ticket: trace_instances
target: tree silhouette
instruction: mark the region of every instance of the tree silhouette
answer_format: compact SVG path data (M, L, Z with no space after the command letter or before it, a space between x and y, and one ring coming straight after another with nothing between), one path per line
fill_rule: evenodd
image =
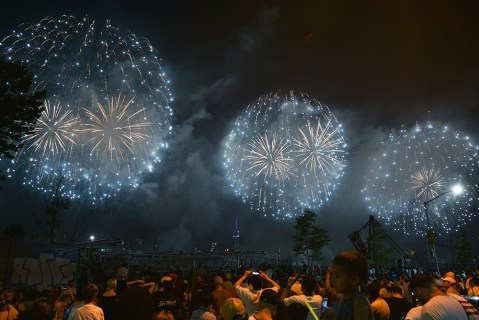
M43 218L42 218L34 214L35 221L44 235L48 236L50 243L57 243L57 235L60 229L62 222L59 214L62 209L68 209L70 205L69 199L58 195L63 178L62 176L57 184L56 189L53 200L49 203L47 207Z
M17 61L12 62L10 61L0 60L0 157L9 159L13 159L17 151L22 147L21 141L24 136L31 132L35 123L40 116L43 109L42 104L45 97L45 91L30 92L33 76L21 62ZM0 174L0 181L4 180L4 176Z
M306 259L308 268L310 272L313 270L313 265L315 261L319 261L321 257L321 249L331 241L328 234L327 230L321 228L319 225L315 224L317 216L314 212L306 208L303 215L296 218L294 228L298 232L293 236L294 244L293 251L298 255L303 255Z

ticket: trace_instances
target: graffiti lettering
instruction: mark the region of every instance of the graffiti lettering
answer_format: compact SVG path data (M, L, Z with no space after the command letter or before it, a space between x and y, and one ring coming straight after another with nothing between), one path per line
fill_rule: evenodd
M15 257L13 261L11 276L11 284L18 285L35 286L37 290L41 291L45 289L49 289L60 284L66 284L69 280L73 280L76 269L76 263L69 258L56 257L51 253L41 253L38 259Z

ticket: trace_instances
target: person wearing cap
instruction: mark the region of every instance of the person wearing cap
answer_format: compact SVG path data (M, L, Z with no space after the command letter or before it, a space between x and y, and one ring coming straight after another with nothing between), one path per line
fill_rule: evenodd
M447 276L443 278L441 278L442 284L441 291L443 291L445 293L449 293L459 295L459 293L454 287L455 283L456 285L456 281L453 277Z
M317 284L315 278L307 275L302 278L301 283L301 289L304 294L298 295L293 295L289 297L284 298L283 303L287 306L285 307L290 307L294 303L298 303L304 306L307 306L307 302L311 307L312 311L308 310L307 320L314 320L314 315L310 312L314 312L319 318L321 312L320 311L322 304L323 298L319 295L315 294Z
M415 274L412 279L410 285L411 290L423 306L421 310L421 319L452 320L462 320L479 319L479 312L465 299L458 295L445 293L440 290L435 283L432 276L425 274Z
M276 307L279 302L279 294L275 290L271 289L264 289L261 293L259 299L259 303L258 310L253 314L249 316L248 320L271 320L275 318L276 312Z
M173 314L174 318L177 319L180 311L180 298L173 294L173 284L174 280L169 276L165 276L161 278L161 279L158 291L153 293L153 297L155 305L155 312L159 312L164 311Z
M244 319L244 318L246 314L245 306L244 305L239 298L228 298L223 304L220 311L223 320L237 320Z

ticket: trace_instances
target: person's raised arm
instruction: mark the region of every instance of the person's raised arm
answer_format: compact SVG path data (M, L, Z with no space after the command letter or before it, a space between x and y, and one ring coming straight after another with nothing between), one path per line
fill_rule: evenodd
M156 283L154 282L147 282L149 283L145 283L140 286L147 288L149 293L152 294L153 294Z
M297 280L299 273L296 272L294 276L290 277L287 282L287 285L281 293L280 297L280 301L283 301L288 295L291 289L291 288Z
M251 275L252 271L253 270L246 270L243 276L236 281L233 286L233 287L237 287L241 286L244 281Z
M261 271L260 270L260 275L263 279L267 281L274 287L278 289L280 289L280 285L277 283L266 274L265 272Z
M140 280L135 280L129 281L127 282L127 286L142 285L146 284L145 283L144 280L138 279Z

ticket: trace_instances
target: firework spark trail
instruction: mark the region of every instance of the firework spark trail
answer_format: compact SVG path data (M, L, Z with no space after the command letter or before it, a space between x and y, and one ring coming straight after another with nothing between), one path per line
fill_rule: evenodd
M91 118L91 123L83 123L85 135L90 138L84 143L93 145L90 149L92 153L95 152L99 153L106 152L110 154L110 160L113 161L113 158L120 162L124 161L129 155L135 155L134 149L136 144L140 144L144 141L148 139L148 135L144 133L144 129L154 124L149 122L145 122L141 120L143 109L132 112L128 110L134 98L125 103L125 97L120 96L116 99L113 97L107 97L108 108L106 109L100 102L96 102L100 115L98 115L92 110L84 109L85 113ZM125 155L126 150L129 154Z
M444 191L445 185L445 181L439 169L431 168L433 169L428 170L425 168L421 168L420 171L416 171L411 177L411 182L412 186L415 191L415 197L423 199L431 199L437 196Z
M327 175L330 170L334 170L334 166L340 165L342 158L337 157L337 155L345 152L342 148L344 141L340 135L337 135L339 128L332 128L331 118L329 119L325 127L323 129L319 119L315 130L308 120L307 125L308 131L307 135L301 128L297 128L301 134L301 139L293 138L296 148L298 149L294 150L302 159L299 164L304 164L316 174L317 167L321 170L321 174Z
M270 140L266 133L264 134L266 135L255 137L252 141L247 144L252 149L245 149L246 153L250 153L250 155L246 155L243 159L250 161L252 165L246 170L248 171L258 169L255 174L257 176L264 175L265 179L270 176L274 176L279 180L283 180L290 173L292 168L290 162L292 160L286 157L288 147L288 143L278 138L278 136L275 132Z
M77 138L76 128L79 122L79 117L73 117L71 109L63 112L59 102L52 107L50 101L46 100L44 104L44 109L31 134L24 137L22 144L26 144L26 150L36 154L43 158L50 154L54 157L62 152L66 152L70 147L67 145L76 145L75 139Z
M322 105L316 100L303 93L296 94L292 92L285 94L276 92L261 97L255 102L249 105L236 120L235 124L224 145L225 168L234 192L250 205L251 209L273 217L285 219L302 213L303 208L316 208L327 202L343 174L343 170L345 166L346 144L342 135L342 127L327 107Z
M57 116L64 115L62 121L50 122L48 113L41 116L36 133L25 138L26 146L9 171L10 176L23 176L24 184L30 185L44 192L54 192L59 175L63 177L62 194L71 198L83 198L96 202L103 198L112 197L125 188L138 186L141 174L152 170L160 161L172 129L171 125L172 113L169 103L173 100L157 52L145 38L141 38L128 31L124 32L112 26L109 20L101 27L86 16L81 21L71 16L63 16L59 19L46 18L35 24L24 24L0 42L0 54L8 60L22 60L34 74L33 90L46 89L49 101L55 101ZM71 135L59 127L68 118L71 122ZM42 130L56 132L56 135L42 134ZM44 153L53 153L56 157L43 157Z
M464 194L458 196L448 193L428 205L432 227L440 233L446 233L457 230L471 220L478 205L478 189L477 172L479 164L478 148L464 135L438 123L417 124L411 129L403 128L396 133L392 132L386 140L382 142L377 154L372 157L366 180L366 185L362 190L371 211L377 214L387 224L407 234L412 233L422 234L427 228L427 224L424 207L425 202L448 190L455 184L460 183L466 188Z

